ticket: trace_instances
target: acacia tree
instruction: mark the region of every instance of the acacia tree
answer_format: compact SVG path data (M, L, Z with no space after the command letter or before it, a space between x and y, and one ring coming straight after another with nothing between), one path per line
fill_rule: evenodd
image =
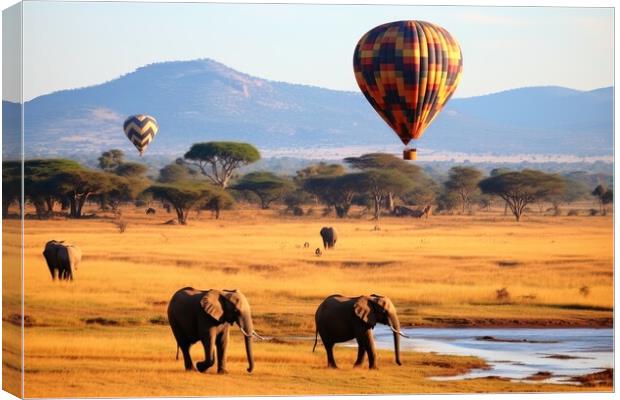
M260 153L255 147L248 143L228 142L208 142L193 144L189 151L183 157L188 160L188 164L198 167L202 174L206 176L210 182L223 188L227 187L232 176L235 170L245 165L258 161L260 158Z
M232 204L232 200L227 192L220 188L206 182L188 181L183 181L172 184L155 184L148 188L145 192L152 194L154 198L164 201L172 205L177 214L177 219L179 224L186 225L189 213L194 209L207 206L213 199L218 199L218 205L225 199L229 200Z
M14 203L17 203L19 207L18 213L20 216L22 207L21 198L22 185L21 174L21 162L17 161L2 161L2 217L3 219L8 217L10 205Z
M78 163L74 161L65 159L33 159L24 162L24 197L34 205L38 217L43 218L52 214L56 201L63 201L63 194L57 186L57 176L62 173L83 170L83 167Z
M303 189L308 192L316 196L317 198L330 207L334 207L336 214L339 218L343 218L347 216L355 196L361 192L362 176L360 172L355 174L348 174L340 176L319 176L308 178L304 180Z
M78 218L82 217L83 206L90 196L101 194L109 190L112 183L110 177L111 175L102 172L82 169L61 172L53 177L53 183L57 188L59 193L69 198L70 208L69 216L72 218Z
M400 172L395 170L376 170L372 169L364 172L360 173L360 187L371 196L374 204L374 219L378 220L380 216L380 209L383 199L391 194L398 195L405 193L410 189L412 184L410 179Z
M487 178L479 182L478 187L485 193L499 196L507 203L517 222L519 221L524 210L527 205L540 199L555 193L562 193L565 188L565 182L558 174L550 174L535 170L526 170L518 172L509 172Z
M158 181L164 183L172 183L172 182L188 180L190 177L190 172L186 166L178 163L173 163L167 165L159 170L159 174Z
M110 172L115 170L119 166L124 163L124 156L125 156L123 151L118 149L113 149L108 151L103 152L98 159L98 164L100 169Z
M472 167L463 167L455 166L450 169L448 182L447 180L444 184L445 188L448 192L453 192L459 196L462 207L462 212L465 213L466 209L470 204L471 198L478 188L478 183L482 176L482 172Z
M419 166L413 164L393 155L385 153L370 153L357 157L348 157L343 160L353 168L361 170L368 170L372 169L381 170L393 170L401 173L413 182L423 185L431 185L430 180ZM391 213L394 208L394 201L395 193L389 191L386 196L387 204L387 208Z
M231 188L241 191L249 191L255 194L260 200L262 210L263 209L268 209L272 202L282 198L287 193L293 190L293 183L289 180L282 177L279 177L270 172L253 172L245 175Z
M602 214L605 215L606 213L606 205L613 202L613 190L607 189L604 185L600 184L596 186L596 187L591 194L596 197L599 203L599 207Z

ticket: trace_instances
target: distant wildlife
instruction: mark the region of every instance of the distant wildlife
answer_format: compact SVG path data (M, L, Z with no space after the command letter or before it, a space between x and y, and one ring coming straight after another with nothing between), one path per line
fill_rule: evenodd
M304 248L309 248L310 245L309 242L305 242L304 244Z
M408 207L402 206L395 206L393 212L394 216L409 216L417 218L421 218L424 216L428 218L430 211L431 207L432 206L428 205L423 208L419 209L413 209Z
M315 251L315 255L318 257L322 255L322 252L320 248L316 248Z
M239 290L198 290L191 287L186 287L177 291L170 300L167 311L169 323L177 343L177 360L179 347L182 352L186 370L193 370L193 365L189 350L191 345L200 341L204 348L205 360L196 363L196 369L200 372L204 372L215 364L217 356L217 373L226 373L226 353L229 341L229 327L236 323L244 336L247 359L249 364L247 371L251 373L254 368L254 361L252 353L252 336L260 337L253 328L250 306L246 298Z
M369 369L376 369L376 354L373 336L371 331L378 322L387 325L393 330L395 358L396 364L401 365L400 356L400 336L405 336L400 331L400 323L394 306L389 298L374 294L369 296L347 297L335 294L328 297L319 305L315 314L316 333L313 353L317 344L319 334L327 353L328 368L337 368L336 362L334 358L333 350L335 343L340 343L356 339L358 344L358 354L354 366L358 368L364 361L365 355L368 354Z
M156 214L156 210L154 208L150 207L146 210L146 215L154 215Z
M331 227L324 227L320 230L320 234L321 236L323 241L324 249L330 249L334 247L338 238L337 232L336 232L335 228Z
M81 261L82 253L79 247L60 241L52 240L47 242L43 254L46 260L52 279L55 280L57 275L59 280L73 280L73 271L76 271Z

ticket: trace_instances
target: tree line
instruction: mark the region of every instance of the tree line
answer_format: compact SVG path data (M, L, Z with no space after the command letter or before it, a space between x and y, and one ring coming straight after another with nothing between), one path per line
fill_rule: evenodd
M452 166L445 181L439 182L431 178L420 166L385 153L373 153L343 159L344 164L317 163L297 171L294 176L280 176L267 170L238 175L239 168L260 160L260 152L252 144L231 142L195 143L183 156L159 170L157 177L147 176L148 166L126 161L123 152L115 149L102 153L98 160L98 169L89 169L72 160L60 159L28 160L24 162L24 199L35 208L37 218L47 218L60 211L72 219L84 217L83 207L87 202L98 203L101 209L117 212L121 204L147 205L152 201L160 201L176 213L178 223L186 224L191 210L210 210L218 219L221 211L240 201L254 203L266 210L276 203L286 205L286 211L296 215L304 215L303 205L325 206L325 210L341 218L347 217L352 206L361 206L370 211L374 219L379 219L383 213L394 214L398 203L403 207L419 207L434 206L437 212L473 213L473 207L489 208L498 198L518 221L531 204L552 204L554 214L559 215L561 205L591 196L598 200L601 213L613 200L613 190L600 184L592 190L583 183L564 176L531 169L519 170L495 169L486 177L480 170L467 166ZM5 161L3 165L3 218L7 217L12 203L21 211L21 162Z

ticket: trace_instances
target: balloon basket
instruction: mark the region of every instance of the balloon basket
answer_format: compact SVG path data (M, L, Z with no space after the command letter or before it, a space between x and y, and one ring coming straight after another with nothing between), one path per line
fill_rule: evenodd
M417 150L415 149L405 149L403 152L403 159L406 160L416 160L417 158Z

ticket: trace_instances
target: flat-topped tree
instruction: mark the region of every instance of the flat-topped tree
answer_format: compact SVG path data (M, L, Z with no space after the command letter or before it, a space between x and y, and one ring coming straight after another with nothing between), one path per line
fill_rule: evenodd
M260 153L255 147L248 143L230 142L207 142L193 144L189 151L184 156L185 160L189 160L188 164L196 166L200 169L201 173L207 177L212 183L223 188L227 187L232 176L235 170L241 167L260 160Z
M414 183L422 185L430 185L432 181L419 166L404 160L391 154L385 153L370 153L355 157L348 157L343 160L353 168L361 170L391 170L399 172L408 178ZM394 208L394 201L395 193L389 191L386 195L387 203L387 208L391 213Z
M291 192L294 188L293 182L289 179L282 177L280 177L270 172L262 171L258 172L252 172L245 175L239 179L239 181L232 186L233 189L243 191L248 191L254 193L260 200L262 210L263 209L268 209L271 203L282 198L286 193Z
M119 166L124 163L124 156L125 156L123 151L118 149L111 149L111 150L103 152L98 159L98 164L99 168L105 171L113 171Z
M482 172L472 167L462 166L455 166L450 169L448 181L444 182L444 185L447 192L455 193L459 196L462 207L462 212L464 213L469 205L472 197L478 191L478 184L482 176Z
M478 185L482 192L486 194L496 195L505 200L515 217L516 221L519 221L524 210L527 205L540 199L564 192L566 183L562 177L556 174L550 174L535 170L530 170L526 169L518 172L507 172L481 180Z
M179 182L166 184L154 184L144 192L152 194L155 199L161 200L170 203L176 212L179 224L185 225L190 211L205 206L209 206L214 200L219 203L227 202L232 203L232 199L229 193L220 188L206 182L188 181L183 181ZM217 211L219 212L219 205Z

